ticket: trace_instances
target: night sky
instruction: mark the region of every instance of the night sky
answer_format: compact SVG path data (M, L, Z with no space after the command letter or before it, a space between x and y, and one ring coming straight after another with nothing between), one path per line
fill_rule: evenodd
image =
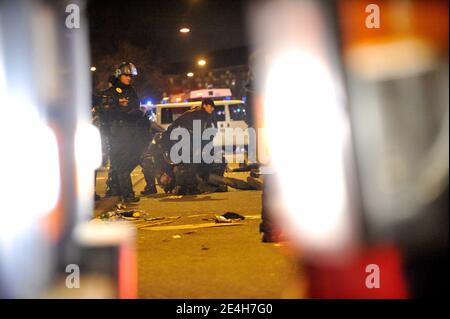
M201 55L205 55L209 52L247 46L245 23L245 1L225 0L189 0L139 1L114 1L90 0L87 5L90 28L90 42L93 62L100 55L104 54L110 50L115 50L121 41L125 41L137 46L146 48L151 50L153 55L168 65L178 62L191 61ZM192 29L188 35L179 33L179 29L184 23Z

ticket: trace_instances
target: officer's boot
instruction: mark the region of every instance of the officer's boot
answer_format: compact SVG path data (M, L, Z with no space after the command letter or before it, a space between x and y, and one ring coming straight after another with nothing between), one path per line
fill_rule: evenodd
M154 184L152 185L148 185L148 183L142 192L141 190L141 195L147 195L156 194L157 192L156 186Z
M133 193L132 183L130 175L130 173L120 173L119 175L118 173L118 178L121 194L124 202L129 203L139 202L139 198L135 196L134 191Z
M143 191L141 191L142 196L143 195L147 195L156 194L157 190L155 184L155 177L153 171L153 167L143 165L143 167L142 171L146 182L146 186Z
M111 168L108 172L108 177L106 183L106 190L105 197L119 196L120 195L120 191L119 184L116 171L112 169Z

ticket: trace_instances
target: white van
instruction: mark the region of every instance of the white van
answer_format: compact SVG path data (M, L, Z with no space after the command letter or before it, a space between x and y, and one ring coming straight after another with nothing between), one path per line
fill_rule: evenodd
M234 129L238 128L246 132L248 126L246 123L246 115L245 102L241 100L216 100L215 102L215 110L214 110L217 121L218 131L214 139L214 146L231 146L242 149L248 145L248 137L246 133L242 141L236 141L236 139L225 138L225 129L229 128ZM156 112L156 123L165 129L184 112L201 105L201 101L196 101L192 102L174 103L158 104L154 105Z

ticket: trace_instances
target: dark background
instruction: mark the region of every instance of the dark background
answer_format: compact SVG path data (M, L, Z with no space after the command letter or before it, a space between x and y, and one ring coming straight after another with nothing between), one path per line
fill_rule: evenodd
M190 0L140 1L114 1L92 0L87 2L87 14L89 22L89 29L91 53L91 64L96 66L97 70L93 76L94 89L99 90L106 88L108 75L112 74L115 67L123 61L132 61L138 69L139 75L134 83L142 100L148 97L160 97L164 89L164 75L169 73L173 74L185 71L187 65L195 63L196 59L201 56L207 56L214 52L218 53L214 63L221 66L227 63L227 58L221 59L221 52L232 52L224 55L240 58L247 44L245 17L246 1L228 0ZM188 25L192 31L188 34L180 34L179 29L184 25Z

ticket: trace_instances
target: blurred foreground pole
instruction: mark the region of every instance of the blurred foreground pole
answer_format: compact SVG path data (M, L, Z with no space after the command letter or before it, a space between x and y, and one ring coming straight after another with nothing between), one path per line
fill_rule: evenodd
M103 268L96 265L87 270L82 267L84 246L90 243L76 241L73 233L78 224L83 226L93 215L94 170L101 162L100 140L98 132L90 123L91 91L89 67L88 26L84 16L84 1L32 1L20 0L0 2L0 147L2 154L0 161L0 190L2 207L0 214L0 297L15 298L48 296L55 286L58 293L52 297L80 296L81 289L68 286L65 280L74 268L79 267L81 277L79 281L82 290L87 281L83 280L88 271ZM99 288L91 291L86 297L118 296L108 291L103 294ZM113 233L106 233L107 237L114 237ZM106 264L113 260L102 259Z
M373 244L382 243L394 244L401 249L411 296L438 296L448 291L448 189L449 141L448 1L438 0L425 1L409 0L398 1L394 0L377 1L375 6L361 1L339 1L338 12L342 41L342 50L348 77L348 86L353 132L362 198L367 241ZM380 16L376 19L377 11Z
M414 250L417 256L430 256L437 251L440 257L431 263L448 260L444 247L448 247L448 213L444 210L448 205L448 62L448 40L441 35L448 34L448 10L444 1L384 1L381 10L381 29L375 29L367 18L371 12L364 1L284 1L257 1L250 11L251 28L255 49L258 54L257 89L261 94L258 127L264 127L263 138L270 152L268 163L275 174L266 197L265 209L269 210L280 228L295 244L301 254L302 262L309 271L310 297L327 298L404 298L412 294L408 287L418 276L406 276L406 258ZM434 11L442 20L433 23L423 17ZM382 282L378 286L377 275L381 276ZM414 233L407 229L414 225ZM428 28L431 32L420 32Z
M269 209L276 212L277 222L290 237L310 256L342 259L351 255L358 246L359 231L356 200L358 196L353 169L351 140L343 77L339 58L333 8L328 2L316 1L284 1L255 1L250 13L251 28L256 54L256 89L260 94L257 105L257 126L264 129L260 137L265 142L268 155L265 160L275 174L272 178L277 190L268 202Z

